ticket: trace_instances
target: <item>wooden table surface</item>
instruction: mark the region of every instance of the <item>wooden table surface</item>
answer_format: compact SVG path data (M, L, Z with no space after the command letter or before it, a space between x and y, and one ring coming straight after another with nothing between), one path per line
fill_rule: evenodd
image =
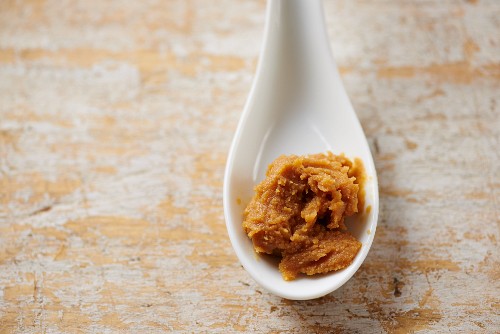
M114 1L5 0L0 2L0 333L214 332L279 333L499 333L500 325L499 197L500 193L500 1L325 0L325 13L332 47L348 91L370 143L379 175L381 212L373 247L358 273L340 289L318 300L296 302L285 300L261 290L239 264L228 239L223 218L222 181L227 152L252 81L263 34L265 1L154 1Z

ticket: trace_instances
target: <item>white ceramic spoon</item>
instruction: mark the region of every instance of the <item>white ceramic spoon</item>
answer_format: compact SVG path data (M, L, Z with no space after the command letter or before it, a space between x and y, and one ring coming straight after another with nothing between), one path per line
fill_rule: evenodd
M331 53L323 15L321 0L268 0L264 44L252 87L229 152L225 174L223 194L226 225L234 249L241 263L253 278L267 291L288 299L301 300L317 298L332 292L344 284L358 269L367 255L373 240L378 218L378 188L375 168L367 141L344 88ZM363 160L368 177L366 185L366 206L372 207L369 213L350 220L348 224L351 233L362 243L362 247L351 265L343 270L322 275L310 276L303 275L292 281L284 281L278 269L278 261L269 256L255 254L252 243L242 229L242 213L253 195L253 187L264 179L267 166L281 154L305 154L325 152L329 150L336 154L343 153L352 158L358 157Z

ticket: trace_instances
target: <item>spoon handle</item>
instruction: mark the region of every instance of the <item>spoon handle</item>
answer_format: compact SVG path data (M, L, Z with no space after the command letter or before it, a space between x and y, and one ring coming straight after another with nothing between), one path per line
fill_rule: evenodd
M254 87L258 95L278 102L291 96L297 96L296 104L311 104L310 98L321 100L331 94L332 86L336 86L341 81L332 55L324 18L322 0L268 0L266 26L264 36L264 43L259 60ZM309 97L305 100L301 99L305 95Z
M276 57L285 63L283 65L291 79L309 80L315 78L315 76L324 74L326 64L335 68L332 58L324 19L322 0L269 0L268 7L268 24L266 32L266 44L264 49L267 54L262 55Z

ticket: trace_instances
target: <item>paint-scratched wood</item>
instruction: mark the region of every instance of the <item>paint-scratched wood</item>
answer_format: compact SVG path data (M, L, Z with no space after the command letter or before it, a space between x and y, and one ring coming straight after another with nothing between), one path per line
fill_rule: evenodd
M216 332L277 333L498 333L500 329L500 276L499 233L500 211L500 2L493 0L461 1L325 0L325 11L331 43L348 91L370 143L379 174L381 205L379 225L371 252L357 274L338 291L315 301L291 302L266 293L244 271L235 257L225 230L221 187L227 151L251 84L262 39L265 9L264 1L189 1L5 0L0 2L0 333Z

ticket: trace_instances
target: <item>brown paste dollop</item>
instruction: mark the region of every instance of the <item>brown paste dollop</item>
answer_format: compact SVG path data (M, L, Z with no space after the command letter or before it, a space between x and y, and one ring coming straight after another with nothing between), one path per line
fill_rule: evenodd
M271 254L282 257L279 268L285 280L294 280L300 272L309 275L338 270L349 266L361 247L361 243L348 232L343 219L363 210L363 185L365 177L363 165L360 159L350 160L343 155L328 153L302 156L291 155L278 157L268 168L265 179L255 189L255 195L244 211L243 228L252 240L255 250L259 253Z

